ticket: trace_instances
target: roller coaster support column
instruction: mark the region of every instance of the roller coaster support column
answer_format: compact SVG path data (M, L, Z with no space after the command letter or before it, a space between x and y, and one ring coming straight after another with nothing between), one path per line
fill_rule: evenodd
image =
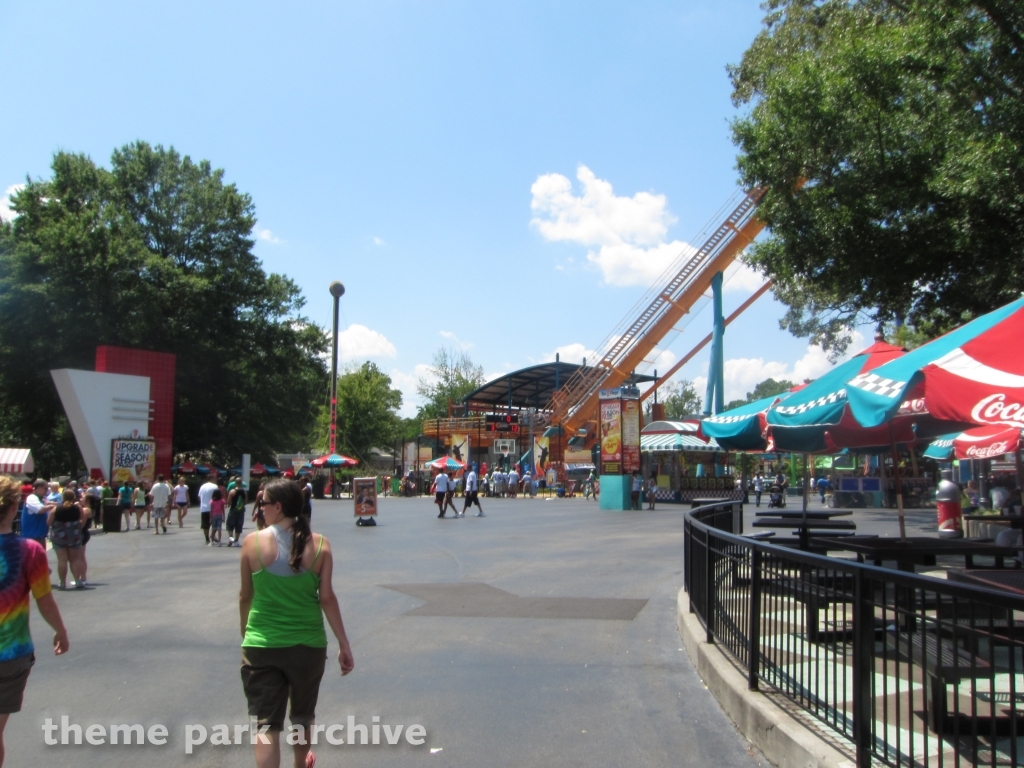
M722 312L722 295L723 273L718 271L712 278L711 283L713 298L713 326L711 356L703 411L705 416L719 413L724 410L724 347L723 342L725 323ZM712 474L718 475L722 469L716 464ZM699 465L697 475L702 477L704 467Z
M722 311L722 295L723 273L718 271L713 277L711 283L713 295L713 330L710 366L704 404L704 415L710 415L717 414L724 410L724 353L723 340L725 328L725 323Z

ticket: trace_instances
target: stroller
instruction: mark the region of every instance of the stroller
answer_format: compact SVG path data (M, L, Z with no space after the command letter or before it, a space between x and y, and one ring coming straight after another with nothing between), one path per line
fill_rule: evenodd
M773 484L769 490L769 500L768 507L786 507L784 488L777 484Z

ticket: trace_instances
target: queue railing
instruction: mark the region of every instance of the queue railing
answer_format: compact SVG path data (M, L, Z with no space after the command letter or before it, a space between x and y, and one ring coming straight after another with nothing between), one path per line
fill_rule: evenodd
M717 643L746 673L749 688L780 695L850 742L860 768L874 764L897 766L1021 765L1024 760L1024 598L992 590L816 554L735 534L739 503L720 503L688 511L684 517L684 584L692 611L704 628L707 642Z

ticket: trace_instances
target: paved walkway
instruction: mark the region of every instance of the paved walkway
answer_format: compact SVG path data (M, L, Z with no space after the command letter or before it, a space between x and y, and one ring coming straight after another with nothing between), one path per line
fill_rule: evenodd
M488 517L439 520L429 499L383 499L379 527L364 529L352 525L350 501L315 503L313 524L333 541L337 554L335 583L354 648L357 669L343 680L329 661L318 710L320 723L346 723L350 714L360 723L422 724L428 732L424 746L319 746L320 765L397 766L429 762L438 766L754 766L765 761L747 747L694 672L674 627L676 598L681 583L682 507L664 505L657 512L608 513L583 500L483 500ZM95 536L88 549L91 589L56 594L70 630L72 651L59 659L50 654L45 624L34 610L32 621L38 652L22 713L13 716L7 730L8 764L63 766L251 766L251 747L197 747L191 757L185 756L185 724L246 723L245 704L238 675L238 549L204 547L194 508L184 529L160 538L147 531ZM58 722L63 714L74 724L167 724L171 734L167 746L44 746L41 725L47 716Z

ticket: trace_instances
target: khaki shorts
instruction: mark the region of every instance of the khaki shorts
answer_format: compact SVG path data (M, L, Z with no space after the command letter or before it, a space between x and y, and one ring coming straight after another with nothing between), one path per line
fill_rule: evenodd
M0 662L0 714L9 714L21 711L24 692L31 668L35 662L34 653L14 659Z
M309 726L314 722L320 684L326 665L326 648L316 648L302 645L280 648L242 647L241 675L250 717L256 717L259 726L268 725L271 731L282 731L287 707L290 700L290 720L293 725Z

